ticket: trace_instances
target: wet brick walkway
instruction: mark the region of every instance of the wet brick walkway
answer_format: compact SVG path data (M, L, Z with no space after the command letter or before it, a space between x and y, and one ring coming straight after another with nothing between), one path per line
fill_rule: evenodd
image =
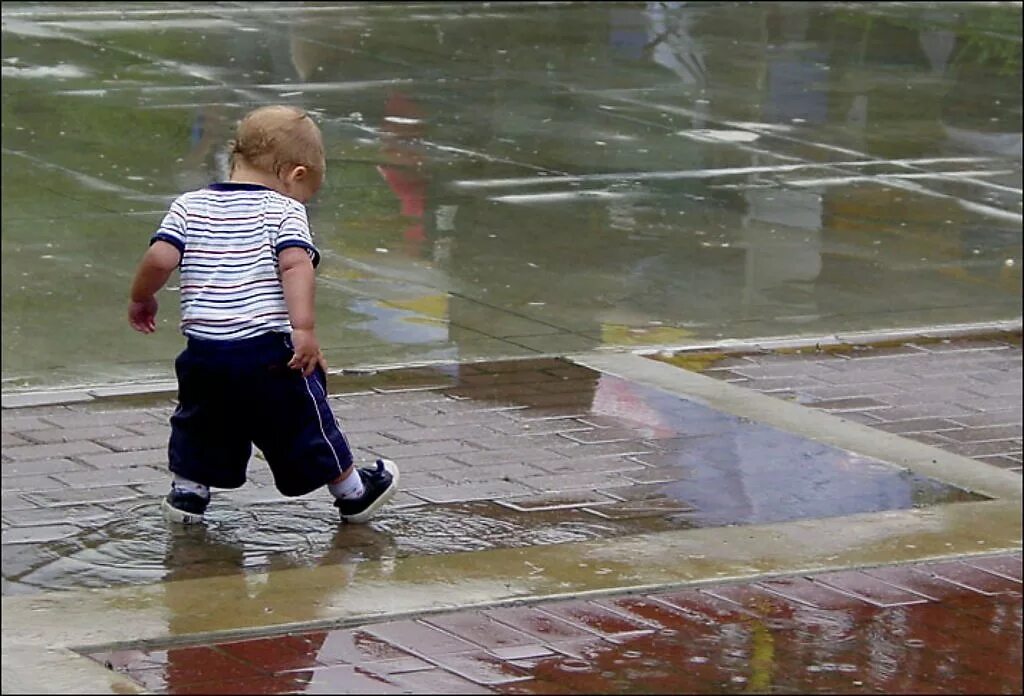
M981 339L908 342L898 346L881 347L863 346L843 352L772 353L732 356L716 362L702 373L778 397L795 401L851 420L1020 473L1022 465L1022 355L1020 334Z
M249 484L234 491L215 490L206 544L168 534L156 504L169 487L165 461L171 398L133 404L112 400L7 410L3 420L3 593L155 581L224 573L224 567L260 569L288 548L304 549L298 562L449 552L577 541L668 529L776 522L978 499L967 493L852 453L818 443L558 359L480 363L332 378L333 408L362 460L383 456L399 461L403 487L368 536L340 528L324 490L293 500L280 496L263 461L253 459ZM178 563L184 545L191 562ZM246 539L244 553L232 539Z
M1021 555L1017 553L968 559L779 578L672 591L439 614L330 631L323 630L229 642L95 652L89 656L157 693L361 693L503 693L507 694L618 693L1021 693L1022 641Z

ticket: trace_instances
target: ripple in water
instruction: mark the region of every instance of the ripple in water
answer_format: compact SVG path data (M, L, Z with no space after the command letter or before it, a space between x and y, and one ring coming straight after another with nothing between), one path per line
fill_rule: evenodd
M206 525L180 526L166 523L156 501L139 505L113 521L56 542L21 547L16 573L7 572L10 567L5 559L5 579L24 587L59 589L145 583L301 566L335 564L416 555L429 555L494 548L545 545L608 537L611 531L606 525L559 521L539 525L510 518L497 518L484 515L471 506L436 506L391 512L366 525L339 524L334 508L321 499L236 507L226 506L209 510Z

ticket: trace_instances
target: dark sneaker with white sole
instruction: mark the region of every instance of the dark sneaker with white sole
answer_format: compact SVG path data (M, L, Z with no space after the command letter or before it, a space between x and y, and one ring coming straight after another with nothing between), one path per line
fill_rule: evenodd
M161 507L165 516L168 520L182 524L197 524L203 522L205 511L211 499L194 493L180 490L172 486L171 490L161 503Z
M386 459L378 459L374 467L366 467L357 469L356 473L361 477L365 491L362 497L355 499L336 499L334 504L339 510L342 521L352 523L364 523L369 521L391 498L397 490L400 476L398 469L394 462Z

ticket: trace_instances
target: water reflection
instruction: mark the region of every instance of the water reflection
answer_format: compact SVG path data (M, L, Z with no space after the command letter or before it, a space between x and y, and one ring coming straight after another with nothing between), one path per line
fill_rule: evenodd
M4 5L4 166L3 217L4 387L112 381L166 373L178 343L173 312L154 341L126 335L108 306L166 202L183 189L223 176L222 143L234 119L260 102L289 101L319 114L328 143L330 177L310 214L324 257L319 298L328 356L335 365L557 353L608 345L664 345L696 340L1012 317L1020 314L1020 108L1019 5L697 5L669 2L633 6L589 4L493 11L462 5L439 11L379 6L243 12L217 7L198 26L189 8L144 16L130 9L110 21L103 4L87 10ZM133 358L129 365L112 359L114 336ZM55 327L71 327L54 342Z
M556 693L960 693L1015 693L1020 691L1021 601L1019 592L984 596L950 588L942 600L881 609L849 597L840 608L819 609L766 592L755 583L641 596L614 597L594 602L543 603L536 606L428 616L417 621L396 621L369 626L199 646L94 654L95 658L159 693L255 691L262 693L386 693L394 690L533 694Z
M119 489L120 502L80 500L92 517L76 509L53 539L27 531L24 541L3 544L4 593L156 582L186 576L252 575L282 567L385 562L394 558L576 542L684 528L768 523L982 500L979 496L857 454L728 414L699 403L560 360L551 359L453 365L332 378L333 409L350 435L359 460L391 456L403 462L403 499L369 526L340 525L322 490L296 499L284 499L271 488L263 462L252 460L249 475L254 482L237 491L216 491L206 527L190 548L191 531L168 526L159 513L157 496L142 504L139 491ZM50 480L39 476L43 490L18 490L42 505L68 505ZM399 390L393 395L372 392L373 388ZM403 395L410 388L422 401Z

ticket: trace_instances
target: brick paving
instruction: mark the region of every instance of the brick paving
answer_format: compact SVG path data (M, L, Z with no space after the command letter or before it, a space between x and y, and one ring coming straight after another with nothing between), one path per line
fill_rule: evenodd
M788 577L642 594L620 594L589 600L548 601L521 606L451 612L332 630L318 630L221 642L93 652L88 656L157 693L501 693L505 694L790 692L795 693L1020 693L1022 645L1021 553Z
M157 693L579 693L767 691L1020 693L1021 644L1020 553L948 562L877 568L647 594L456 612L357 627L227 643L113 651L93 656ZM362 458L399 457L405 486L375 526L384 553L429 553L564 541L675 528L678 520L710 526L907 507L935 483L918 479L901 500L877 499L854 510L839 505L849 487L869 479L836 479L832 470L855 470L869 478L890 471L884 464L761 426L559 360L532 360L331 378L332 405ZM2 427L4 594L119 582L114 564L83 572L82 558L132 556L135 582L202 575L202 558L183 572L162 556L150 558L157 498L166 487L165 443L173 400L134 398L4 409ZM704 373L1017 471L1021 469L1020 340L1010 337L857 349L850 352L726 356ZM218 527L231 530L232 520L249 519L254 529L233 530L257 545L260 526L274 527L277 545L292 528L313 556L335 547L338 529L324 496L281 499L263 461L253 459L249 484L237 491L217 491ZM746 518L727 484L738 475L785 517ZM739 428L758 442L757 469L723 437ZM209 540L210 555L223 567L225 546ZM799 478L817 492L802 499L791 484ZM804 462L799 477L785 468L793 458ZM72 573L61 563L74 556Z
M939 341L909 341L897 346L859 346L841 351L829 348L789 354L772 353L725 356L702 373L776 397L790 400L987 463L1021 473L1022 460L1022 355L1020 334L1003 334L993 337Z
M404 488L373 528L382 533L368 555L416 554L582 540L694 526L761 523L912 507L916 503L973 499L969 494L914 476L905 477L880 462L788 434L559 359L468 364L446 369L415 368L362 376L331 377L331 403L362 461L388 456L400 462ZM157 500L167 490L166 445L173 402L166 394L146 402L107 400L4 410L3 432L15 441L2 450L4 592L11 594L85 583L151 582L175 575L165 564ZM258 455L251 462L248 485L233 491L216 490L209 514L222 530L258 544L270 528L281 538L265 540L279 550L292 542L312 559L334 548L338 525L324 491L291 500L277 493L268 468ZM65 571L64 557L132 557L146 570L117 575L117 563L107 563L100 574ZM744 450L731 443L742 432Z

